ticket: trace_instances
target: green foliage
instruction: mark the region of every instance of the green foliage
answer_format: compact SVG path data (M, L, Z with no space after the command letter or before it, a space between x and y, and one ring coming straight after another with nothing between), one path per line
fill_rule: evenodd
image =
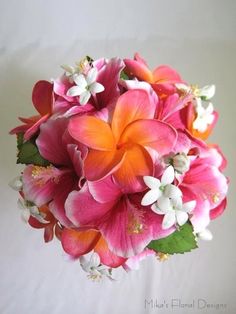
M32 139L28 141L24 141L23 133L19 133L17 136L17 147L18 151L17 158L17 164L32 164L40 166L48 166L50 163L41 156L37 147L34 139Z
M189 252L193 249L197 248L197 243L194 235L192 226L190 223L186 223L186 224L182 226L177 230L173 233L167 237L162 239L151 241L148 246L148 248L152 249L158 252L169 254L173 254Z

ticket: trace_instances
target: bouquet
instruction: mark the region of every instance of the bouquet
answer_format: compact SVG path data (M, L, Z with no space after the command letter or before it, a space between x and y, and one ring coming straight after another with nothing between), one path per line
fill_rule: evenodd
M50 242L55 235L59 240L65 253L73 260L77 260L91 279L98 279L104 276L112 279L112 272L114 268L122 267L126 270L136 269L140 261L149 256L157 256L159 260L164 260L173 254L189 252L198 247L198 239L210 240L212 235L208 228L209 222L222 214L226 206L226 197L228 186L228 180L222 173L226 165L226 160L218 145L206 142L219 117L211 101L215 91L215 85L209 85L202 88L188 83L172 68L166 65L157 66L152 72L140 54L135 54L134 59L123 59L117 58L92 60L89 56L72 66L64 65L62 76L51 81L40 80L36 83L32 92L32 102L38 114L28 118L18 118L23 123L9 132L17 135L17 163L25 165L23 171L10 185L19 192L19 203L24 218L31 227L38 229L44 229L44 242Z

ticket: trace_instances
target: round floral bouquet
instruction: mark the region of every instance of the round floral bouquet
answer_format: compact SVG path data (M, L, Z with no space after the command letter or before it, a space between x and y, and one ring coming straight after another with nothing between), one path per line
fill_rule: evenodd
M216 90L213 84L202 88L186 83L176 71L169 66L161 65L151 71L144 60L136 53L134 59L121 59L117 58L93 60L87 57L73 66L62 66L64 72L61 77L50 82L42 80L35 84L32 94L32 102L38 114L28 118L18 118L24 123L10 132L17 135L17 163L26 165L23 171L11 184L20 194L19 202L24 219L34 228L44 229L44 242L50 242L55 235L61 242L64 251L74 260L79 260L82 267L94 279L99 278L103 275L111 278L112 268L122 267L126 270L137 268L138 262L145 257L155 255L164 260L171 254L188 252L197 247L198 238L209 240L213 236L207 228L211 220L219 216L225 210L228 181L222 172L226 165L226 160L217 145L205 143L219 116L210 102Z

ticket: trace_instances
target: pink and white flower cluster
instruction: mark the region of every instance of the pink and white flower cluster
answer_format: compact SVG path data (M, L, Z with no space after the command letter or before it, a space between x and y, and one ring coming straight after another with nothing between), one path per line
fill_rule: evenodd
M63 66L64 72L61 77L50 82L38 81L33 88L32 99L37 115L27 118L18 118L24 123L10 132L23 140L18 145L18 162L26 165L21 175L12 185L19 191L25 218L32 227L44 229L44 237L46 242L53 240L54 233L60 241L65 252L75 259L79 259L82 267L94 279L104 275L111 279L111 269L121 266L125 269L135 268L140 259L163 252L148 248L150 243L159 239L164 239L173 234L186 224L191 225L194 237L211 238L208 228L210 221L222 214L226 206L226 195L229 182L222 172L227 162L217 144L206 142L217 120L218 116L211 101L215 91L214 85L199 88L189 84L171 67L164 65L159 66L152 71L137 53L133 59L101 59L94 61L87 57L73 66ZM32 146L37 152L31 155Z

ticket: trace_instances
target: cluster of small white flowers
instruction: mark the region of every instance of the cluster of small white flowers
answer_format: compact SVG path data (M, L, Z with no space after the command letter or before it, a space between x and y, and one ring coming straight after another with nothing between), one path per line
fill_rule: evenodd
M187 222L189 215L196 206L196 201L194 200L184 203L183 204L182 197L182 192L177 186L173 184L175 177L175 172L174 167L170 164L163 173L161 180L151 176L144 176L144 182L150 189L144 196L141 202L142 206L147 206L152 205L151 208L155 213L160 215L164 215L162 226L163 229L167 229L177 224L181 226Z
M214 109L213 105L210 101L213 97L215 93L215 85L209 85L205 86L202 88L191 87L181 83L177 83L179 84L175 84L177 89L185 93L192 93L194 97L195 103L195 108L197 116L193 123L193 128L197 130L202 133L206 131L208 126L212 124L214 120L214 113L213 115ZM203 106L203 102L208 102L208 106L206 107Z

